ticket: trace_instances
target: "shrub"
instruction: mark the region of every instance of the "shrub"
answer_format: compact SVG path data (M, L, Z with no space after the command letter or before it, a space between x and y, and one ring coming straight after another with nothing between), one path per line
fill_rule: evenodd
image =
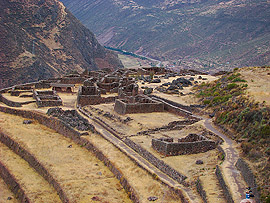
M204 105L206 105L210 104L211 101L209 100L205 100L203 101Z
M247 82L247 81L238 77L234 79L233 78L232 82Z
M227 85L226 89L230 90L235 88L239 86L235 83L231 83Z

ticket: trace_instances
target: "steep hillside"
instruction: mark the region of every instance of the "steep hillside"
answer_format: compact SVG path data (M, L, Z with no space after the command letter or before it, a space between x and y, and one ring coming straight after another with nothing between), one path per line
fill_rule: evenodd
M39 1L29 0L18 1L2 0L0 3L0 40L0 88L19 83L28 82L55 76L59 76L71 70L83 71L85 69L95 69L107 67L112 68L122 67L122 65L118 58L109 51L105 50L97 41L94 35L86 28L57 0L43 0Z
M115 0L101 0L97 1L77 0L61 0L73 13L77 17L89 28L97 35L100 42L108 46L115 47L141 54L148 55L161 60L172 60L175 66L197 68L202 68L205 70L247 66L261 66L270 64L270 51L269 46L270 34L270 13L269 15L270 3L266 0L215 0L211 1L207 0L165 0L149 1L135 0L131 1Z
M258 184L260 187L263 202L269 202L270 196L268 186L269 186L270 168L270 149L269 145L270 141L270 102L269 104L270 88L269 80L270 78L270 67L249 67L251 68L236 69L231 73L225 75L215 82L209 83L205 83L198 87L198 96L203 104L207 105L208 111L213 112L212 116L215 116L215 122L220 125L232 131L235 137L235 140L242 144L241 145L243 155L250 163L257 178Z

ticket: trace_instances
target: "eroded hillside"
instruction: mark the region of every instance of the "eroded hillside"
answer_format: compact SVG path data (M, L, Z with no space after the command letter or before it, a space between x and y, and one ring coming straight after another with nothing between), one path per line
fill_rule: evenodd
M101 68L117 68L123 66L114 54L106 50L98 43L93 34L87 29L57 0L35 1L14 1L4 0L0 2L1 13L0 28L1 37L0 44L0 59L1 65L0 78L0 87L6 87L15 84L35 81L55 76L59 76L71 70L83 71L85 69L90 69L95 70Z

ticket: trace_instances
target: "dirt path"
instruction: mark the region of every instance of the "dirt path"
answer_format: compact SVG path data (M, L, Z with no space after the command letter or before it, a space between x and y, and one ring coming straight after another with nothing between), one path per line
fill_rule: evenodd
M235 202L239 202L243 199L245 198L245 190L246 186L247 186L242 177L240 173L235 166L235 164L239 158L239 154L235 148L236 148L236 144L232 140L222 133L216 129L211 121L211 119L206 119L205 122L205 127L209 130L221 137L224 141L224 142L221 146L224 151L226 155L226 156L225 160L221 166L223 173L224 176L231 191L231 193Z
M30 167L28 163L16 154L13 152L6 146L0 142L0 161L9 171L15 178L16 180L25 192L26 196L28 197L31 202L42 202L55 203L59 202L60 203L61 201L57 193L51 185L41 176L32 168Z
M71 202L90 202L94 199L104 202L117 203L121 203L131 202L127 194L113 174L108 168L91 153L63 136L48 128L35 122L29 125L23 124L23 118L17 116L0 113L0 126L5 134L6 134L35 156L50 173L57 182L58 182L70 201Z

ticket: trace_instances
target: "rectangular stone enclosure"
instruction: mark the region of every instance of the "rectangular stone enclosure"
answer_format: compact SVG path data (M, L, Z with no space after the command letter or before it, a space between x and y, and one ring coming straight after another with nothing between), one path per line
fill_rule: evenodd
M157 151L162 154L166 156L173 156L189 154L193 154L205 152L216 148L217 145L216 142L209 140L204 137L200 135L193 134L189 134L186 138L178 139L178 142L173 143L173 138L152 139L152 147Z
M160 102L155 101L147 97L141 96L134 96L136 97L131 97L124 99L116 99L114 109L117 113L122 114L142 113L160 112L163 112L164 110L164 104Z

